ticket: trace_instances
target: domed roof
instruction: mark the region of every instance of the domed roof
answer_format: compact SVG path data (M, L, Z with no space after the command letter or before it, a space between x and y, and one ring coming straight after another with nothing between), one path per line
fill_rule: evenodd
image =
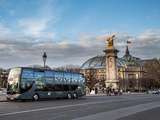
M121 59L123 60L126 66L140 66L141 65L141 61L140 58L134 57L130 55L124 55Z
M125 55L121 58L118 58L117 61L117 65L118 67L127 66L139 66L141 65L141 61L140 58L134 57L131 55L129 53L128 47L127 47ZM83 64L82 63L81 69L97 68L105 68L106 64L105 59L106 61L105 56L106 55L102 55L100 56L96 56L89 59Z
M81 69L94 68L104 68L105 66L105 56L95 56L95 57L88 59L81 67Z
M91 58L86 61L81 67L81 69L97 68L105 68L106 64L105 60L105 56L98 56ZM129 56L125 56L121 58L118 58L117 61L117 65L118 67L127 66L140 66L141 61L140 60L140 59L135 57Z
M131 55L130 54L128 47L129 46L126 46L126 50L125 55L121 58L124 62L126 66L140 66L141 65L141 61L140 58L135 57Z

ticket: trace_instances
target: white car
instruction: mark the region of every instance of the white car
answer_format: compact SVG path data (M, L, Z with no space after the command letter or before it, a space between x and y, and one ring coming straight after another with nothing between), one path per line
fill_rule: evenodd
M148 93L151 94L160 94L160 90L149 90Z
M154 90L152 94L159 94L159 91L158 90Z
M1 88L0 91L0 95L6 95L7 90L5 88Z

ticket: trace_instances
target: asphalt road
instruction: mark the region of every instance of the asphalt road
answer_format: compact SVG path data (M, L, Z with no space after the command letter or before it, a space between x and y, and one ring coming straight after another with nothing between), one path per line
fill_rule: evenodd
M29 101L25 102L0 102L0 120L72 120L70 119L77 120L130 120L160 120L160 95L123 95L121 96L88 96L81 98L77 100L69 100L65 99L61 100L54 100L34 102Z

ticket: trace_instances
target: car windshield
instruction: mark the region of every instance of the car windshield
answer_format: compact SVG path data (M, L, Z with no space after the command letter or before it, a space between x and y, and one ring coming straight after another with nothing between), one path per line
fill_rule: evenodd
M18 87L19 89L18 85L19 83L20 73L21 69L19 68L13 68L15 69L11 69L9 73L8 80L8 86L7 91L8 93L12 93L13 94L18 92Z

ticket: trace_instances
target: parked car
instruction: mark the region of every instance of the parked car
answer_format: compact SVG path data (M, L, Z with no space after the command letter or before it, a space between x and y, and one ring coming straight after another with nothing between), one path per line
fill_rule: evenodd
M147 93L150 94L160 94L160 90L148 90Z

